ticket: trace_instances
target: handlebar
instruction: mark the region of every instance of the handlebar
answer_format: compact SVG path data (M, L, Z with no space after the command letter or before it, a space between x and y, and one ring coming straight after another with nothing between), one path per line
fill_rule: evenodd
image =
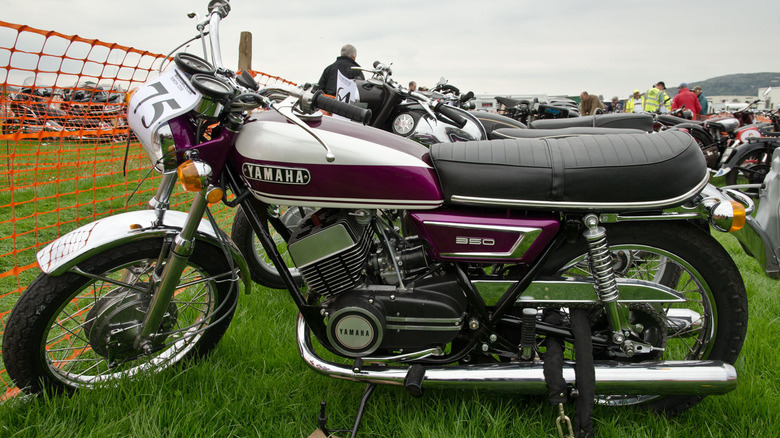
M354 121L359 122L365 125L370 121L372 114L371 110L363 108L331 98L326 95L320 90L315 93L312 98L312 103L314 107L348 118Z
M435 110L445 116L452 120L459 128L463 128L468 122L468 120L460 114L458 110L452 107L440 102L435 106Z

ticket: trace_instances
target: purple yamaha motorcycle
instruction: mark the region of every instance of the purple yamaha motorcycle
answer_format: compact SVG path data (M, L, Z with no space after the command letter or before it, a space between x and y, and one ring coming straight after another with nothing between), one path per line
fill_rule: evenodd
M367 111L299 88L257 90L250 77L235 77L220 65L219 25L230 9L226 0L213 0L198 29L209 28L212 61L181 53L171 68L139 89L129 101L128 120L156 170L166 174L153 209L120 214L93 222L59 238L37 254L42 273L25 291L9 317L3 341L3 361L16 385L29 392L66 392L120 377L135 377L211 351L233 318L240 286L252 288L246 261L209 213L209 202L241 207L300 311L296 337L302 358L316 373L368 384L366 398L377 383L403 385L415 396L427 388L473 388L549 395L551 403L565 403L578 391L577 404L640 405L674 414L693 405L707 395L728 393L738 384L734 364L744 340L748 318L746 293L740 274L727 252L709 235L710 229L733 232L743 227L749 198L723 193L708 184L708 170L696 142L685 132L441 143L428 148L405 138L357 123L322 116L317 107L365 123L370 117ZM167 199L177 179L194 196L188 213L168 210ZM268 223L280 233L305 287L295 281L270 235ZM268 209L277 204L303 211L293 224L280 222ZM321 358L315 344L344 359L338 363ZM400 220L385 212L401 210Z

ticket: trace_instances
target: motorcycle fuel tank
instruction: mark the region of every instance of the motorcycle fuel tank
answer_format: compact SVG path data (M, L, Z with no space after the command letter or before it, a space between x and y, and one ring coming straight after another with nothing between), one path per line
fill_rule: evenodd
M245 124L237 139L235 161L240 164L242 176L256 197L268 204L344 208L423 209L433 209L443 204L443 196L426 147L419 144L389 133L353 122L327 117L310 119L306 122L335 155L335 161L327 162L325 148L309 133L273 112L266 112L257 115Z

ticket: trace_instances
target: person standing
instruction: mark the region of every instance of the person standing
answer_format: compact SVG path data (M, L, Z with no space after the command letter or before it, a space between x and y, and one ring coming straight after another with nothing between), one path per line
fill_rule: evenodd
M361 71L352 69L352 67L361 67L355 60L357 52L356 48L350 44L346 44L341 49L341 56L337 57L336 61L324 69L318 84L320 89L327 95L335 96L337 89L338 71L345 77L351 79L365 79Z
M416 91L417 89L417 85L415 81L410 81L408 87L410 92Z
M609 104L607 104L606 112L609 113L618 113L623 111L623 106L618 97L614 96Z
M692 111L693 115L699 114L701 110L701 107L697 96L689 90L687 83L681 83L678 88L679 90L677 94L672 101L671 109L674 110L681 108Z
M708 102L706 98L703 94L702 87L697 85L693 87L692 91L697 97L699 101L701 108L700 112L696 115L698 120L702 120L706 119L708 112Z
M583 91L580 95L581 100L580 107L580 115L592 115L596 114L599 109L604 113L605 107L604 105L598 97L599 96L591 95L586 91Z
M643 112L644 108L644 102L645 100L641 93L639 89L634 89L632 95L632 96L627 99L625 103L624 112L629 113L639 113Z
M664 81L659 81L654 87L649 89L645 94L644 112L653 112L668 113L670 109L670 99L665 90L666 89Z

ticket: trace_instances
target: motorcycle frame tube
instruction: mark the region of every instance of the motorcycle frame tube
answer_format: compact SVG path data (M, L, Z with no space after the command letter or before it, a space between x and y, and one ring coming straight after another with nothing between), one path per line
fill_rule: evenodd
M249 189L235 173L233 165L227 165L223 172L227 185L240 201L241 206L247 219L269 258L279 274L295 304L320 343L330 350L332 349L327 337L325 323L319 307L308 305L303 293L290 272L267 228L267 211L268 205L259 200L252 195Z
M621 363L610 361L595 362L596 394L651 395L716 395L728 393L737 387L737 373L732 365L719 361L675 361L639 363ZM549 390L546 383L542 364L509 363L499 364L435 367L427 367L422 385L429 389L476 389L539 395L548 394ZM363 367L356 371L351 365L343 365L327 361L317 356L313 349L307 325L303 317L299 317L296 330L299 352L307 365L317 372L330 377L353 381L380 384L403 385L409 368L402 367ZM563 376L567 383L573 385L576 380L573 362L565 362L563 368Z
M230 130L223 126L221 132L213 139L198 144L194 134L195 128L186 116L179 116L169 121L168 123L176 145L177 163L182 163L188 159L190 154L195 153L202 160L208 163L211 167L213 172L212 177L212 181L218 181L225 166L227 159L226 145L234 145L237 133Z
M306 323L319 342L328 349L335 352L327 338L327 332L320 307L309 305L288 269L266 227L267 204L252 196L242 195L249 190L235 173L235 166L229 165L224 170L224 174L231 189L236 196L242 199L241 204L249 222L274 266L277 270ZM459 351L444 357L429 357L420 362L446 364L456 361L470 352L478 342L486 342L491 334L495 334L495 327L500 319L513 307L516 300L534 279L546 260L566 238L566 233L559 231L553 239L537 258L523 278L507 290L499 300L494 312L489 312L479 293L468 278L463 268L457 264L458 281L469 299L476 307L475 314L480 322L480 327L468 343ZM497 347L512 351L517 348L499 336L492 344Z

